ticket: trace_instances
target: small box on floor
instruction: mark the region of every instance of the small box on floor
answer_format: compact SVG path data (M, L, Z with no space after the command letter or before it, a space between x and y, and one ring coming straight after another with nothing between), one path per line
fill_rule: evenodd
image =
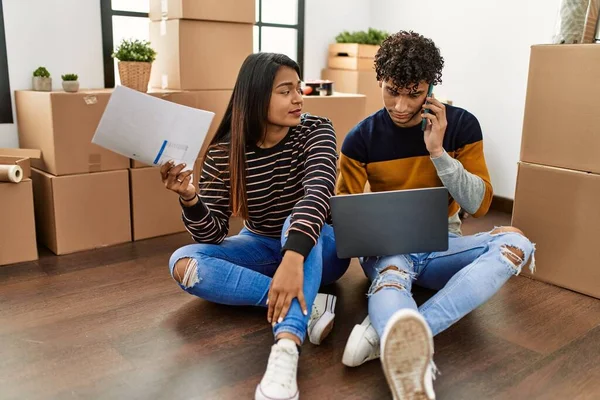
M129 166L129 159L90 143L113 90L94 90L75 93L55 92L15 91L15 99L19 132L19 142L22 147L38 149L42 150L42 159L32 161L32 166L55 175L65 175L125 169Z
M600 96L600 79L598 79L598 67L600 63L600 47L596 44L587 44L565 45L533 45L531 51L520 160L527 162L589 172L600 173L600 158L597 153L600 148L600 136L599 132L600 120L596 99Z
M600 197L600 175L521 162L519 166L514 205L512 224L523 231L528 238L537 245L536 260L536 269L534 275L524 268L522 273L533 278L595 297L600 298L600 248L597 243L600 236L600 209L597 202Z
M360 94L350 94L336 93L331 96L304 96L304 106L303 111L317 116L329 118L332 122L336 133L338 150L340 150L344 139L351 129L359 123L365 117L366 97Z
M36 240L36 233L33 202L33 192L31 179L26 179L18 183L12 183L0 182L0 220L3 224L0 228L0 265L4 265L28 261L38 260L38 256Z
M208 20L226 22L234 22L254 24L256 22L255 11L255 0L154 0L150 0L149 18L153 21L160 21L163 19L175 19Z
M0 181L0 266L29 261L38 260L36 237L36 231L34 214L32 182L30 178L31 172L29 157L40 159L40 150L12 149L0 149L0 165L9 166L17 165L21 168L20 175L14 181L21 180L17 183Z
M253 52L253 24L187 20L168 20L159 22L150 22L150 40L157 53L157 57L152 67L151 78L151 86L166 89L191 90L222 90L233 89L240 68L245 58Z
M126 170L64 176L55 176L33 168L32 174L37 232L40 242L58 255L66 254L114 245L131 241L131 227L129 189L129 176Z
M351 93L362 94L366 96L366 100L365 117L383 108L383 103L381 89L377 80L375 71L364 71L332 69L322 69L322 79L330 80L334 82L334 91L342 93Z

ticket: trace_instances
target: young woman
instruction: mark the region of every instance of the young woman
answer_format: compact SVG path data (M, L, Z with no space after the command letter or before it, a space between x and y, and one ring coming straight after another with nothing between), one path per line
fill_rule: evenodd
M307 329L311 341L318 344L331 330L335 297L317 294L320 285L334 282L342 276L348 268L349 260L337 260L333 230L327 223L330 216L329 201L335 189L337 154L336 138L332 125L327 119L302 113L303 102L298 65L284 54L260 53L249 56L242 66L227 110L205 157L198 196L191 182L191 171L182 172L185 165L166 164L161 169L162 180L167 188L179 194L186 228L198 244L188 245L176 251L170 259L171 275L186 292L213 302L231 305L253 305L267 308L267 321L272 324L275 337L266 372L256 390L256 399L297 399L299 395L296 380L299 346L303 343ZM231 214L245 219L245 226L239 235L226 238Z

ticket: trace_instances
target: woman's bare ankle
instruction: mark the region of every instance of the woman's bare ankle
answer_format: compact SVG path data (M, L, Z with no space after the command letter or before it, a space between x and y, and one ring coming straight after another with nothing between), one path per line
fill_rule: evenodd
M276 336L276 340L285 339L289 339L293 341L298 346L302 345L301 344L301 342L299 338L295 335L287 332L282 332L284 333L281 333Z

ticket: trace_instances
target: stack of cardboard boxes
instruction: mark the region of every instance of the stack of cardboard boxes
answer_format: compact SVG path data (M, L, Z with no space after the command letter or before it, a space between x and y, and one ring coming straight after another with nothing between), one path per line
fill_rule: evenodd
M90 143L112 93L112 89L84 90L78 93L21 91L15 93L21 147L41 150L41 158L32 159L32 176L38 241L58 255L66 254L138 240L185 231L176 194L165 189L157 169L126 158ZM208 137L212 136L225 111L231 91L184 91L152 90L147 94L178 104L213 111L215 115ZM233 233L239 231L239 224L234 224Z
M32 175L37 231L39 241L58 255L131 241L128 165L128 159L92 144L91 141L111 93L110 89L78 93L19 91L15 92L15 97L19 130L19 139L21 147L41 150L41 159L32 159Z
M380 46L357 44L340 44L336 43L329 46L329 50L328 67L322 71L322 79L330 80L334 82L334 90L337 92L362 94L366 96L366 103L365 112L361 119L369 115L383 107L381 93L374 68L374 58Z
M40 150L10 149L0 149L0 166L11 166L18 165L22 170L13 175L14 181L0 181L0 266L14 263L37 260L38 256L36 241L36 235L33 200L33 188L31 178L31 158L40 159ZM20 179L19 183L13 183Z
M513 215L513 225L521 229L537 246L537 268L531 277L592 296L600 297L600 247L597 242L600 237L600 158L600 114L595 103L600 95L600 81L597 76L600 63L600 45L585 45L541 45L532 47L531 54L521 151Z
M156 88L186 90L229 90L233 89L236 78L243 61L253 50L253 28L255 21L255 0L222 0L218 1L176 0L150 0L150 40L157 53L157 58L152 68L151 85Z
M182 0L150 0L150 40L157 53L157 57L152 67L151 81L152 91L159 96L161 91L177 91L171 95L177 103L214 112L215 116L195 168L194 180L199 178L200 161L226 110L240 68L245 58L253 52L253 28L255 21L255 0L230 0L212 1ZM183 231L184 227L181 221L181 211L176 194L166 191L159 178L159 171L132 160L131 171L131 188L133 239L138 240ZM241 227L241 222L236 220L231 223L230 235L237 233Z
M132 159L130 168L131 194L131 203L132 233L134 241L185 231L181 218L181 210L176 193L166 190L160 178L159 168L146 165ZM213 120L202 150L201 155L205 150L210 140L223 117L231 94L231 90L215 91L177 91L157 90L153 89L149 94L159 98L190 107L211 111L215 113ZM195 172L194 179L199 178L199 173Z

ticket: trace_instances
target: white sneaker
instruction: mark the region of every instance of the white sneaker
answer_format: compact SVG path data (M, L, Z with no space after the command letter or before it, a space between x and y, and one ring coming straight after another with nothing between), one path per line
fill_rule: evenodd
M297 370L299 354L296 344L291 339L282 339L272 346L266 371L260 383L257 387L255 393L255 400L295 400L299 399L299 393L297 383Z
M349 367L356 367L366 362L379 358L380 354L380 343L378 335L371 323L368 315L360 325L355 325L349 337L343 353L342 363Z
M313 304L307 330L310 342L318 346L329 334L333 328L335 313L334 314L337 298L333 295L318 293Z
M431 331L421 314L411 309L405 309L395 313L387 323L381 342L381 359L384 372L394 398L400 400L432 400L436 398L433 388L433 339Z

